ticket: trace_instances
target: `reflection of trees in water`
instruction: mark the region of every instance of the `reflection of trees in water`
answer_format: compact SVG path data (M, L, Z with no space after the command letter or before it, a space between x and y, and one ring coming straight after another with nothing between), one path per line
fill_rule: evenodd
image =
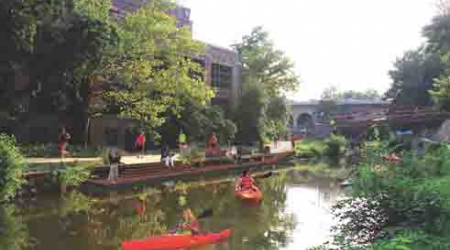
M133 197L125 198L117 196L109 200L95 200L77 192L68 196L53 205L49 210L47 217L39 217L39 219L31 219L34 226L43 225L47 228L52 228L56 231L62 229L67 232L76 231L77 235L70 235L62 241L70 248L66 250L79 249L92 250L117 249L122 241L160 235L175 227L181 218L182 210L189 207L197 214L209 208L214 208L214 216L201 221L202 231L209 232L218 232L226 228L233 228L233 235L229 242L216 247L216 249L224 249L240 250L249 249L274 250L287 245L295 227L294 216L286 213L286 203L287 197L286 190L287 176L285 172L277 176L257 181L264 194L264 199L261 205L249 205L237 199L234 195L234 183L223 183L211 185L205 185L198 188L175 192L164 190L161 194L143 195L137 194ZM186 204L179 204L180 197L185 197ZM48 242L43 242L44 248L53 246ZM45 237L51 237L47 233ZM23 250L19 248L13 250Z
M21 216L16 213L16 207L13 205L0 205L0 248L3 250L24 250L29 248L31 243L27 225L22 220Z

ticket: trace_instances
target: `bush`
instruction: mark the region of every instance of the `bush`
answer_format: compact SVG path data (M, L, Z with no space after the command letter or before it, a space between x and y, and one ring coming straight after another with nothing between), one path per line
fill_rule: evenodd
M3 134L0 134L0 202L5 202L10 200L16 196L21 189L22 185L26 183L26 181L23 175L23 171L27 166L25 160L16 144L15 137Z
M427 152L424 158L410 152L403 152L400 156L402 160L398 163L387 162L381 157L393 149L385 146L389 144L381 141L365 143L362 151L363 156L356 175L352 181L352 190L351 197L339 203L333 208L333 212L340 222L334 229L335 237L333 244L340 246L340 249L364 249L368 250L389 249L424 249L428 250L449 249L450 239L450 149L443 145Z
M90 176L91 171L94 166L95 165L83 163L85 164L73 163L75 164L68 164L66 168L59 170L59 180L60 184L67 186L75 187L78 186L88 180Z
M332 135L325 141L326 147L326 148L324 152L325 155L331 159L336 160L340 158L345 153L345 149L347 142L347 141L344 136L336 135Z
M316 157L314 158L319 158L323 156L326 149L326 145L321 141L315 140L306 139L299 141L295 144L294 151L297 156L311 158Z
M189 164L200 163L204 162L205 158L205 151L197 148L191 148L191 149L183 151L183 153L184 154L180 155L180 161L184 164Z

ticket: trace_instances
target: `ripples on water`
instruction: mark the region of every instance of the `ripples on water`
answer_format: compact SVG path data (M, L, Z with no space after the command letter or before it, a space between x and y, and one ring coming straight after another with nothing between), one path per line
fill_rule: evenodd
M233 235L229 240L219 245L207 247L203 249L232 250L300 250L323 243L328 240L329 230L334 223L329 210L342 193L337 184L329 179L307 179L302 173L292 170L258 182L264 194L263 203L257 206L243 203L234 197L234 183L230 181L212 184L203 183L194 188L189 188L185 185L177 185L178 191L164 189L159 193L154 194L130 193L123 195L113 195L107 198L92 198L79 193L74 193L63 199L56 195L42 195L35 201L26 202L27 206L12 206L0 208L0 250L118 250L121 241L158 235L175 226L180 218L181 211L188 207L197 213L209 208L214 208L214 217L201 221L202 230L208 232L217 232L226 228L233 228Z

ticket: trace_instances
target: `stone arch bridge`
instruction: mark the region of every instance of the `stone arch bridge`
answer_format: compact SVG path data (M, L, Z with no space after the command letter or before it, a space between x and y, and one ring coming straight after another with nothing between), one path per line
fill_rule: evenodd
M446 119L450 118L450 113L439 110L433 107L393 106L389 102L383 101L342 100L334 104L332 111L329 115L324 115L324 107L318 101L296 102L291 102L292 114L292 121L290 128L294 134L321 135L326 135L332 132L331 120L335 122L333 126L341 133L352 135L363 133L370 125L387 123L391 126L398 129L406 129L419 130L425 128L438 128Z

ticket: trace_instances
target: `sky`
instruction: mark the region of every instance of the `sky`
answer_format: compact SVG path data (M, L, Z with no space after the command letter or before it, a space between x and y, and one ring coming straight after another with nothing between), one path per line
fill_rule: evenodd
M299 100L306 100L318 98L324 89L333 84L341 90L355 90L362 91L369 88L375 89L382 93L391 85L388 73L396 59L408 50L416 48L424 41L421 35L422 27L428 24L436 12L435 0L241 0L178 0L179 3L191 9L191 19L194 23L194 38L213 44L226 47L241 40L242 36L250 33L253 27L262 26L268 31L276 47L284 51L295 63L295 70L301 79L301 85L298 91L289 95L290 99Z

